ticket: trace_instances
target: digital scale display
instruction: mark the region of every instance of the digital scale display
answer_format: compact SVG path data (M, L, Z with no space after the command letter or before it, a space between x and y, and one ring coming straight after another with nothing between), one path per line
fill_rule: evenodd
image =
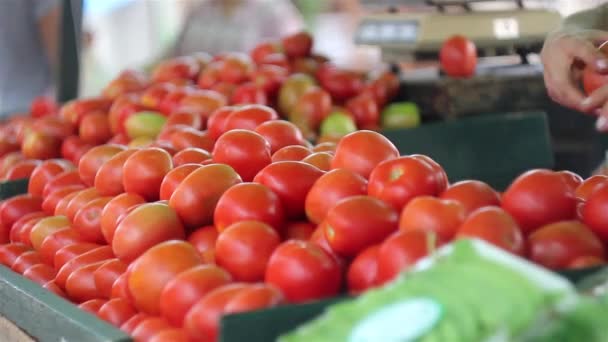
M355 38L356 43L372 45L379 44L404 43L412 43L416 41L418 34L418 22L411 20L405 21L401 20L397 21L381 20L364 20L359 26Z

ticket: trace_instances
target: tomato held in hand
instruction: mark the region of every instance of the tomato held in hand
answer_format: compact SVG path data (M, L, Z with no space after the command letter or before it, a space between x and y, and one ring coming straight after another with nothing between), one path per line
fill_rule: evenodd
M539 227L551 223L563 220L569 220L576 217L576 201L574 190L559 173L548 170L531 170L517 177L502 196L502 207L514 217L525 235L529 234Z
M399 218L398 213L389 205L378 199L368 196L352 196L338 202L334 207L329 210L325 219L326 224L324 228L325 236L332 250L343 256L349 257L353 257L369 246L379 243L396 230Z
M513 218L505 211L498 207L482 207L472 212L462 224L458 230L456 238L476 238L484 240L498 247L517 255L524 256L525 251L524 238L522 232Z
M381 245L374 245L367 248L357 255L350 265L348 271L347 275L348 289L350 294L355 295L363 292L375 286L378 266L378 252Z
M448 75L452 77L471 77L475 72L477 61L477 51L474 43L468 39L459 35L451 37L443 43L440 52L440 62L442 70Z
M214 265L200 265L184 271L180 273L167 283L163 289L160 296L160 312L170 323L176 326L182 326L186 315L193 305L211 291L221 286L228 284L232 281L230 274L223 269Z
M267 266L265 282L279 288L289 302L297 303L315 300L334 296L339 292L342 280L342 270L336 259L319 246L311 242L293 240L285 242L278 247L272 255Z
M234 129L222 135L216 142L213 152L213 161L217 163L222 163L230 166L241 176L242 180L248 182L252 180L258 172L271 163L271 152L269 143L259 134L251 131L240 129Z
M160 301L161 293L166 284L170 282L175 276L184 271L201 264L201 259L197 251L188 242L173 240L161 243L149 249L136 259L128 274L128 286L135 305L138 309L144 312L155 315L160 314Z
M601 73L597 72L596 68L588 64L583 71L582 78L583 88L587 95L591 95L594 91L607 84L608 84L608 75ZM604 43L599 46L598 49L602 54L606 54L608 51L608 44Z
M459 202L451 200L443 200L428 196L420 196L410 201L403 210L399 222L399 229L403 231L420 230L434 232L441 240L448 241L454 237L466 217L466 213L464 207Z
M452 184L450 187L439 196L442 199L448 199L460 202L464 207L467 215L480 208L487 206L500 206L500 195L486 183L474 180L467 180Z
M579 257L592 256L604 259L605 251L601 241L591 232L587 226L577 221L562 221L541 227L530 235L528 239L528 256L532 261L551 269L562 269L566 268Z
M384 161L399 157L399 152L392 142L377 132L363 130L348 134L340 140L336 148L335 155L332 164L332 168L345 168L355 172L366 178L368 178L376 166Z

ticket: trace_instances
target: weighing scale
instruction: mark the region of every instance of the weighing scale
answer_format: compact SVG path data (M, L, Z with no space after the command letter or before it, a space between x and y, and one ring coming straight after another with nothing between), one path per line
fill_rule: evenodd
M364 7L371 12L362 18L355 34L355 44L376 46L380 48L383 60L390 63L436 59L442 44L447 38L455 34L465 35L475 43L480 57L491 56L520 55L525 63L527 54L540 51L546 35L560 24L562 17L558 12L545 6L546 1L527 1L519 0L509 1L467 0L385 1L369 1L362 1Z

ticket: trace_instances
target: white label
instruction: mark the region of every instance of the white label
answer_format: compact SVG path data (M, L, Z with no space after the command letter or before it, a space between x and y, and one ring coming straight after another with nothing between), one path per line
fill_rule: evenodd
M349 337L349 342L398 342L415 341L429 332L441 318L442 312L442 308L440 304L431 298L412 298L386 306L370 314L361 320L354 328Z
M517 19L513 18L498 18L493 20L494 34L497 39L513 39L519 37L519 25Z

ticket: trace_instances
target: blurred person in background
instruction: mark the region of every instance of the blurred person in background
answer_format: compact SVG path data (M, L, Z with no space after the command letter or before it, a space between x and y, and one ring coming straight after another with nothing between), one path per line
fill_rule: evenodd
M53 84L53 77L58 57L58 30L60 18L60 5L58 0L0 0L0 115L6 116L27 109L32 99L42 94L50 92Z
M284 36L295 33L304 29L304 22L302 17L291 1L284 0L199 0L185 2L187 16L182 30L172 51L172 55L186 55L201 51L213 54L228 52L246 52L253 48L258 43L265 40L279 39Z

